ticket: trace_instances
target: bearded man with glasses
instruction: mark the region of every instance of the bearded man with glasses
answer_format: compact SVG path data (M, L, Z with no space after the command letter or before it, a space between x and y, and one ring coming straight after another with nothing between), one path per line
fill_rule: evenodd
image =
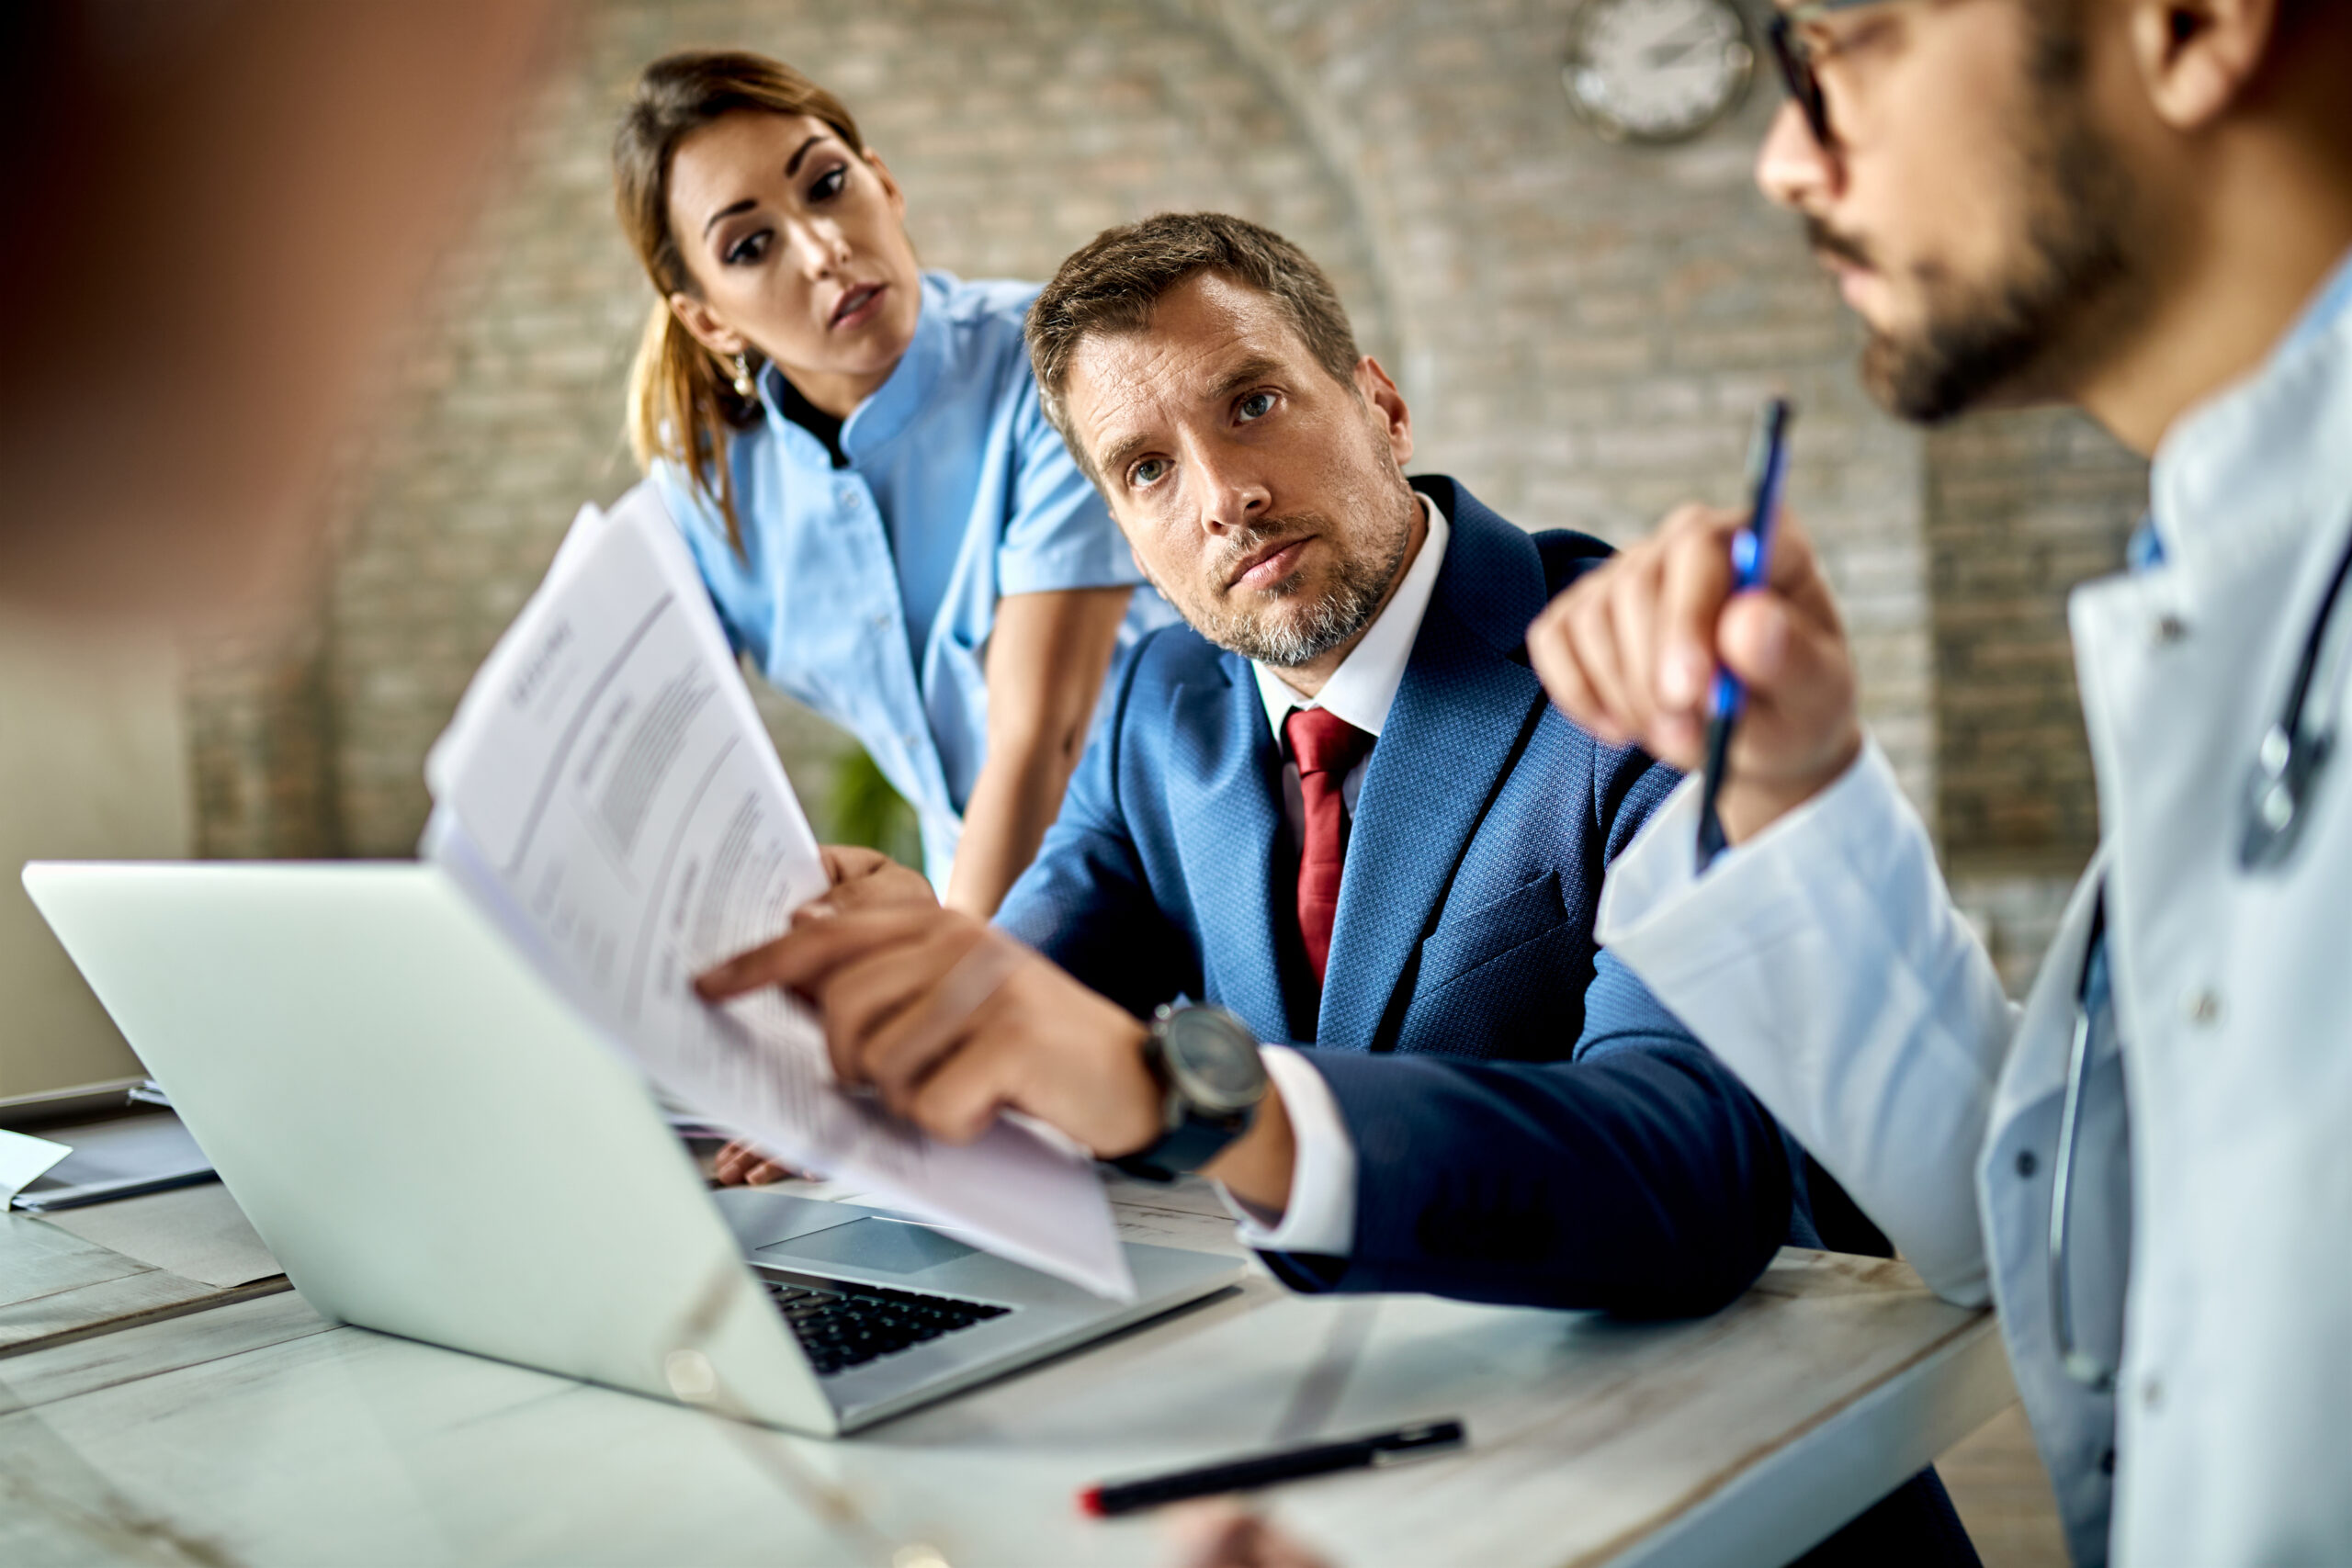
M1766 589L1734 595L1728 546L1740 514L1691 506L1559 596L1530 633L1530 656L1556 704L1592 732L1689 768L1700 761L1709 674L1727 665L1749 693L1719 808L1734 849L1694 872L1695 795L1679 790L1612 867L1598 934L1837 1177L1935 1288L1958 1303L1994 1302L2077 1562L2352 1562L2352 766L2336 755L2352 694L2352 4L2316 0L1805 0L1774 17L1770 38L1791 92L1758 164L1765 192L1796 213L1868 334L1861 374L1890 411L1925 423L1977 409L2069 402L2153 460L2151 509L2123 576L2078 588L2070 605L2105 836L2022 1010L2007 1001L1984 948L1951 906L1928 836L1857 717L1852 652L1802 524L1784 520Z

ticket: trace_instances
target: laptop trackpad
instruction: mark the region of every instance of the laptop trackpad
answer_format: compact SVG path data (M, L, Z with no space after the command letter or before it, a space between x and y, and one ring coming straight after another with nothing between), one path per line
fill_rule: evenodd
M805 1259L885 1272L910 1274L975 1255L975 1249L925 1226L870 1217L757 1248L752 1256L763 1260Z

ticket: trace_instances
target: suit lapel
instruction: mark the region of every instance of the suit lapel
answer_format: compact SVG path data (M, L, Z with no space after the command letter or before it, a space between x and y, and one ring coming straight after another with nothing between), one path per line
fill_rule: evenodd
M1277 908L1276 886L1288 887L1289 876L1278 877L1277 845L1286 840L1280 807L1280 761L1247 662L1227 654L1223 682L1179 686L1173 695L1172 730L1175 741L1168 780L1171 822L1199 929L1202 970L1206 996L1237 1013L1268 1041L1300 1039L1313 1021L1311 1011L1295 1019L1282 978L1293 916Z
M1401 684L1366 771L1351 830L1316 1039L1324 1047L1364 1051L1387 1044L1380 1035L1409 960L1430 928L1481 820L1543 707L1541 682L1510 655L1544 599L1543 563L1532 539L1453 485L1438 496L1453 526L1448 554Z

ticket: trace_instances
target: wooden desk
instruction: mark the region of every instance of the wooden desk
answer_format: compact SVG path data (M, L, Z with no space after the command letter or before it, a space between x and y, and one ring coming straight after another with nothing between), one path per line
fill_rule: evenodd
M1167 1552L1152 1520L1083 1521L1071 1499L1090 1481L1187 1464L1260 1444L1460 1414L1474 1441L1464 1455L1281 1488L1266 1506L1346 1564L1766 1563L1795 1554L2013 1398L1991 1319L1938 1302L1904 1266L1790 1250L1743 1301L1710 1320L1653 1326L1410 1297L1299 1299L1261 1277L1207 1304L838 1443L790 1438L655 1402L322 1321L289 1293L0 1359L0 1562L41 1563L128 1557L209 1563L599 1562L914 1564L923 1544L952 1564L1154 1563ZM1232 1232L1205 1192L1121 1192L1124 1227L1136 1238L1229 1249Z
M0 1357L289 1289L283 1276L223 1289L131 1258L28 1214L0 1209Z
M0 1206L0 1357L291 1289L223 1186L207 1182L72 1210L45 1218ZM168 1118L172 1113L130 1098L148 1080L133 1077L69 1089L0 1099L0 1127L70 1140L75 1128L131 1114Z

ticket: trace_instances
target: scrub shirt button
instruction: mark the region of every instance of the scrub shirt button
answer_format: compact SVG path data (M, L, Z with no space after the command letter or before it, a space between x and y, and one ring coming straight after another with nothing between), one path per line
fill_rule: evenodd
M2016 1173L2021 1178L2030 1179L2035 1176L2038 1170L2038 1159L2034 1152L2029 1149L2020 1151L2018 1155L2015 1163Z
M2177 615L2166 613L2157 617L2153 625L2152 633L2154 641L2160 646L2180 642L2188 636L2188 623Z
M871 617L871 624L877 629L886 628L888 623L888 614L877 614Z
M2200 1025L2210 1025L2219 1018L2221 1010L2221 999L2216 992L2210 988L2199 988L2189 992L2184 999L2184 1012L2190 1022Z
M2143 1381L2141 1394L2142 1402L2144 1409L2151 1412L2158 1411L2162 1405L2164 1390L2161 1381L2152 1374Z

